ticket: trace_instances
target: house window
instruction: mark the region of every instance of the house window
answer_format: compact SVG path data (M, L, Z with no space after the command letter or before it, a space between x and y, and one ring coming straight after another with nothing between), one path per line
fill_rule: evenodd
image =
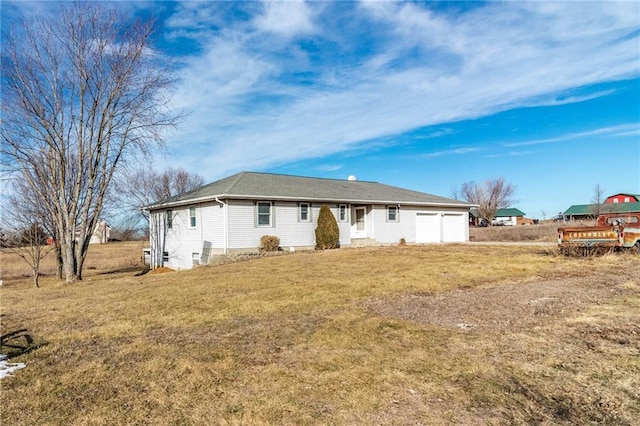
M197 224L196 217L196 209L195 207L191 207L189 208L190 226L191 228L195 228Z
M192 253L192 265L199 265L200 263L200 254L198 253Z
M629 203L630 201L630 197L625 197L624 200L625 203Z
M166 213L167 221L167 227L168 229L172 229L173 217L172 210L168 209Z
M268 227L272 226L272 216L271 212L272 208L272 202L258 202L256 207L257 213L257 226L264 227Z
M399 220L399 210L398 206L388 206L387 209L387 221L390 222L398 222Z
M169 253L166 251L164 251L162 260L163 264L165 264L169 262Z
M619 203L619 199L615 198L613 199L613 203Z
M310 204L308 203L300 203L299 208L299 221L304 222L310 222L311 220L310 208Z
M347 205L345 204L340 204L338 207L338 212L339 220L340 222L344 222L348 221L347 212Z

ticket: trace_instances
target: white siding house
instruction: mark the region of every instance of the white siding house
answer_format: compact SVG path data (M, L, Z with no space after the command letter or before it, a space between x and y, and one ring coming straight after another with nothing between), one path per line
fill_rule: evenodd
M106 221L102 220L98 222L90 239L90 244L104 244L108 242L110 237L110 232L111 228Z
M151 267L165 266L177 269L187 269L197 264L206 264L214 255L256 251L263 235L278 236L282 250L314 249L315 245L315 230L321 206L327 204L336 218L340 233L340 247L347 247L365 244L395 244L404 238L407 243L463 242L468 240L468 215L470 204L450 199L372 182L313 178L272 174L243 172L147 207L150 214Z

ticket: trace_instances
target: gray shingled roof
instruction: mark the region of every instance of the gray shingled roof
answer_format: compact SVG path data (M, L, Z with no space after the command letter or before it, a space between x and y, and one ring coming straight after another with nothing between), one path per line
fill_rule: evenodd
M461 201L373 182L304 177L288 175L248 172L242 172L198 188L194 190L177 195L147 207L148 210L195 203L219 199L251 199L286 200L362 203L391 203L421 205L446 205L463 207L472 205Z

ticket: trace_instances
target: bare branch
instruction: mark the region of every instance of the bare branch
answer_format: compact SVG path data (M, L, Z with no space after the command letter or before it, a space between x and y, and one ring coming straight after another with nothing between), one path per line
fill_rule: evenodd
M488 180L481 184L477 184L474 182L468 182L463 184L460 191L463 197L469 202L478 205L477 209L479 216L490 224L494 218L498 209L507 207L513 203L516 190L515 186L505 182L503 178L496 178L498 179Z

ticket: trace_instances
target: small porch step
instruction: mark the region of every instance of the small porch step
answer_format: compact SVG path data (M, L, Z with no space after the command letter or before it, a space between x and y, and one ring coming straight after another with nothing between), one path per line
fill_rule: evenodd
M375 239L369 238L352 238L351 241L351 247L369 247L378 245L378 243Z

